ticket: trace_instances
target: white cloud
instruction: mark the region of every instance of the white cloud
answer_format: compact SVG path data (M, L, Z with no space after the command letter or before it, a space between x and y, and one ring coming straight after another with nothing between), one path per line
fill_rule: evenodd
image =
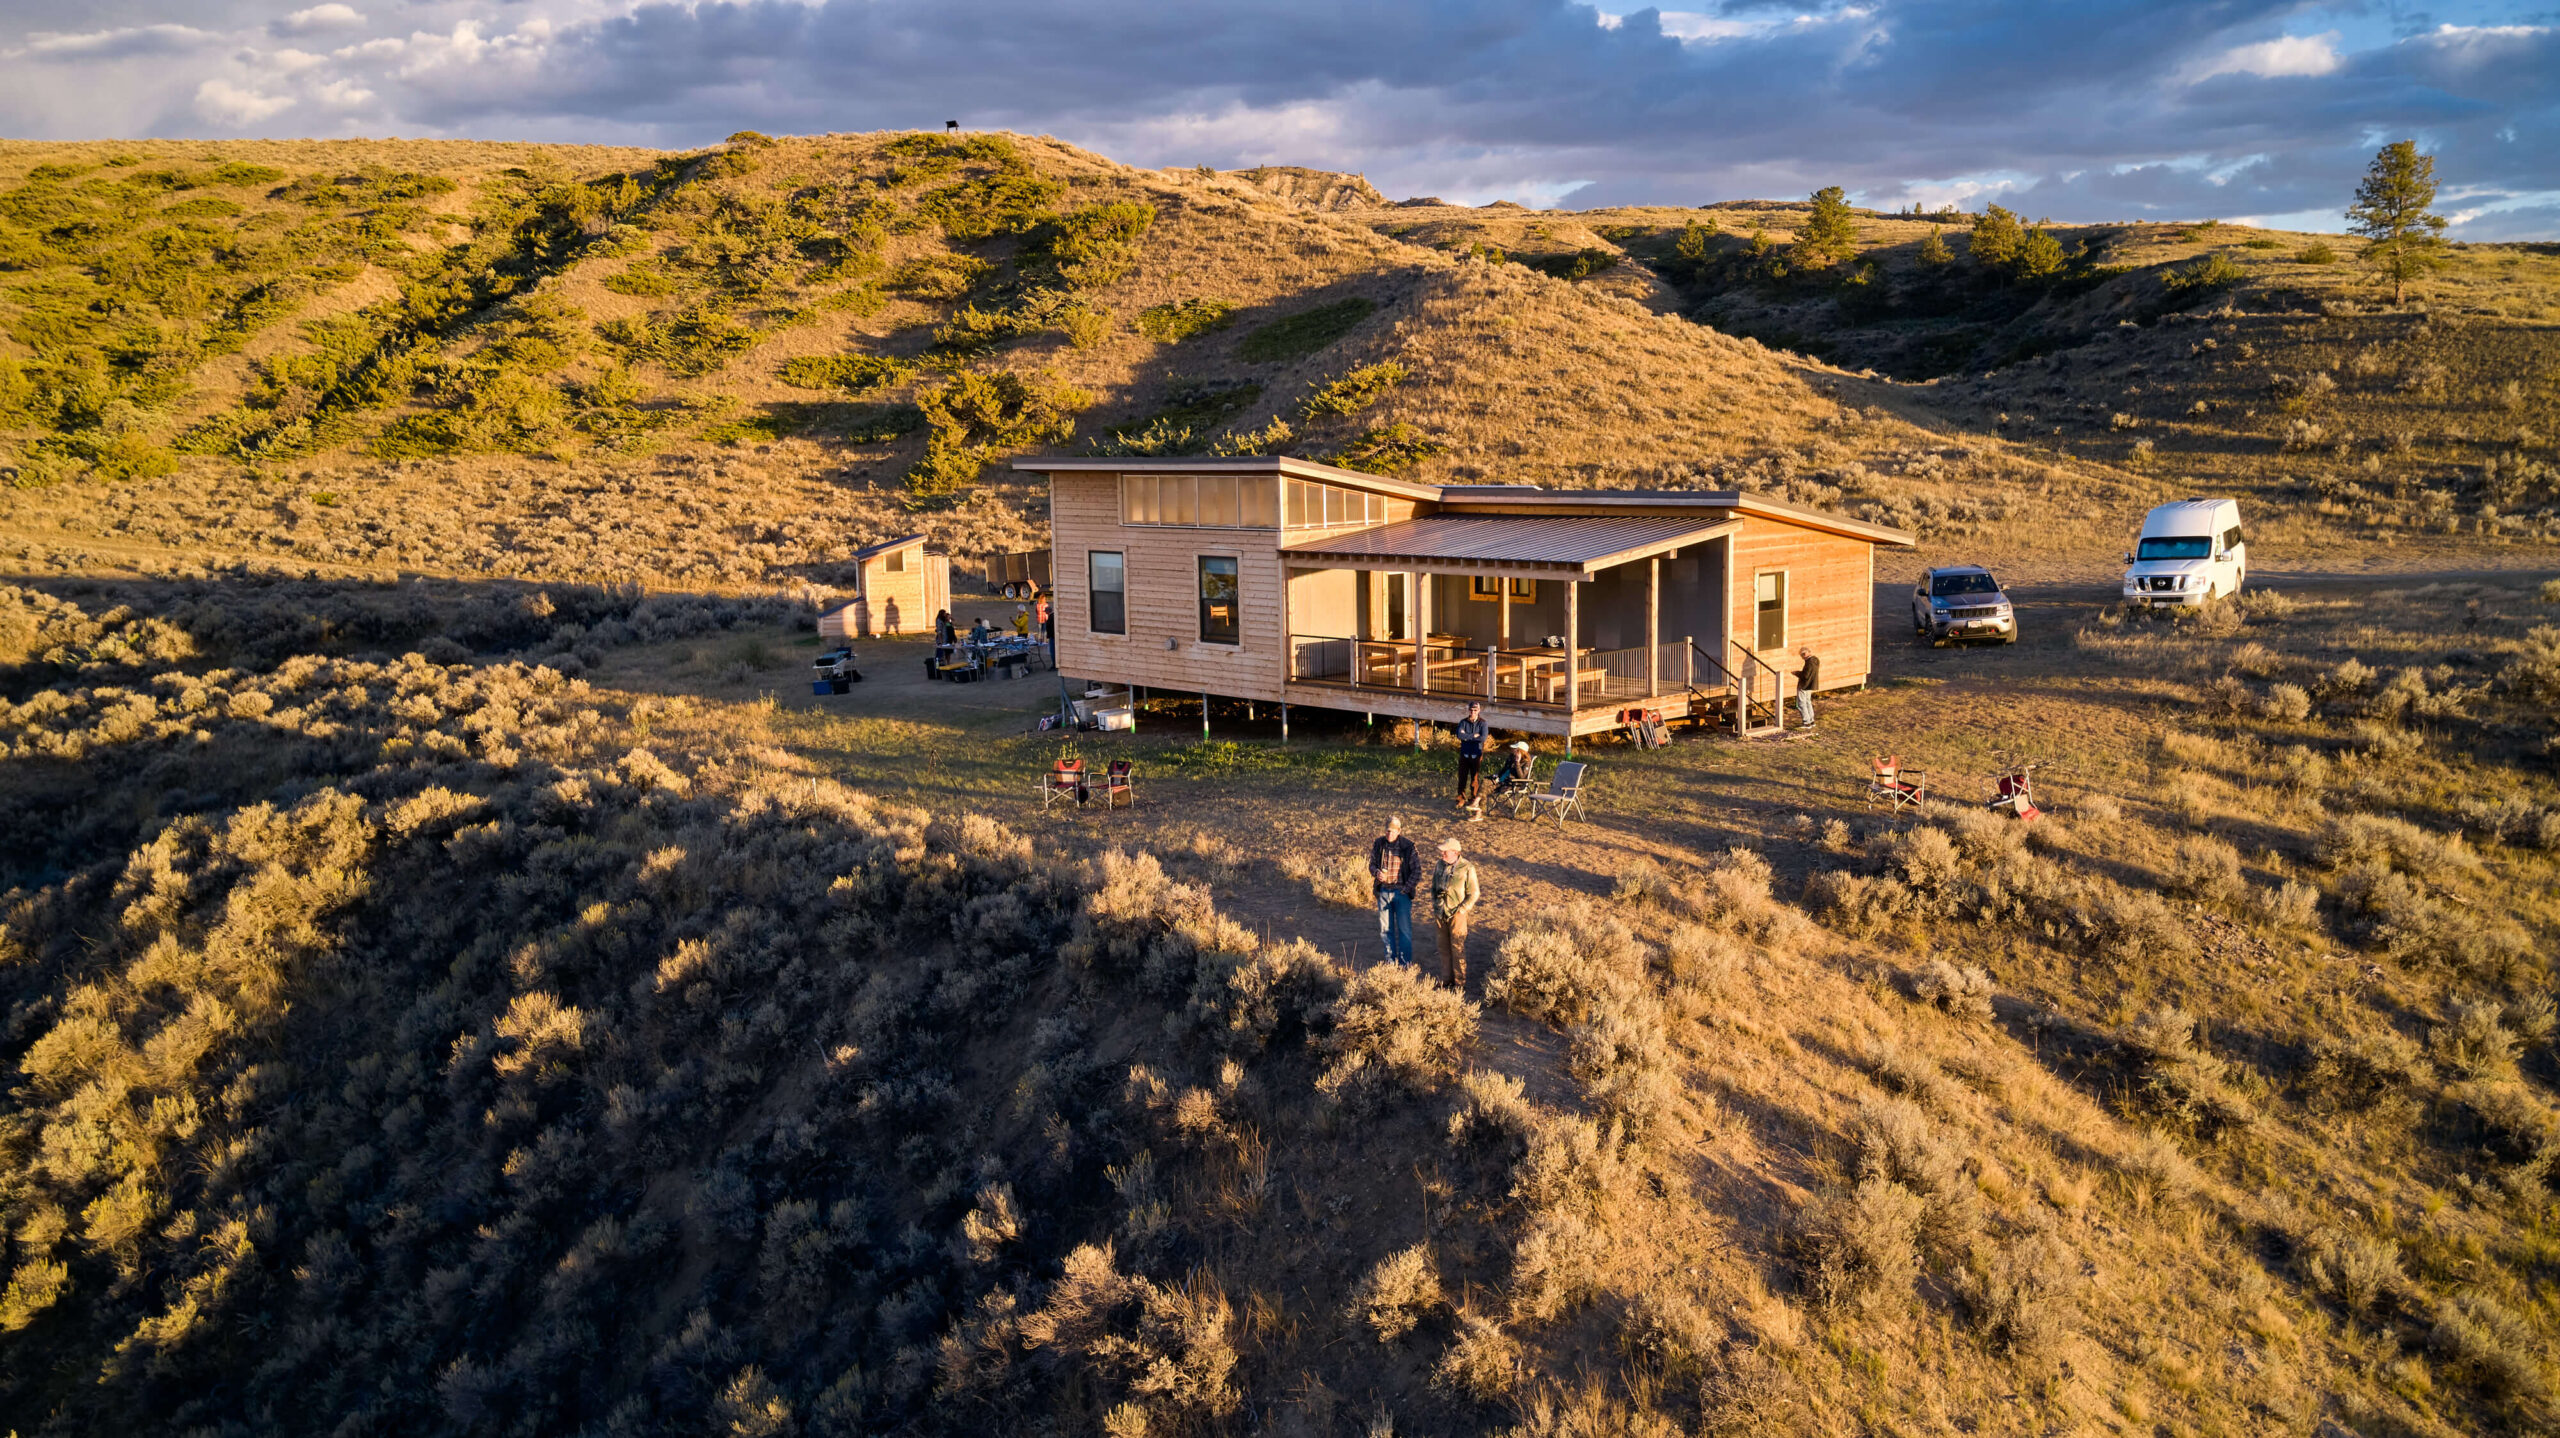
M332 52L333 57L342 60L360 58L380 58L401 53L406 47L406 42L398 38L377 38L354 45L342 47Z
M258 122L289 108L295 103L290 97L273 96L237 86L218 78L204 81L196 91L195 104L198 112L208 119L221 123L244 126Z
M179 53L206 45L216 38L212 33L181 24L157 24L83 33L38 32L30 36L21 53L49 59L117 59L135 56Z
M353 28L366 24L366 16L348 5L340 3L325 3L295 12L270 24L269 31L277 36L306 34L320 31Z
M2236 47L2190 68L2184 77L2191 84L2223 74L2244 74L2264 78L2328 75L2344 63L2336 47L2338 32L2333 31L2314 36L2290 36Z
M1686 41L1714 42L1732 39L1765 36L1787 22L1775 19L1742 19L1684 11L1664 11L1659 14L1660 28L1664 34Z
M325 63L324 57L292 48L286 48L263 54L253 54L247 57L252 63L259 63L276 70L288 73L298 72Z
M313 98L330 107L344 109L362 105L374 99L374 92L349 81L341 79L328 82L313 92Z

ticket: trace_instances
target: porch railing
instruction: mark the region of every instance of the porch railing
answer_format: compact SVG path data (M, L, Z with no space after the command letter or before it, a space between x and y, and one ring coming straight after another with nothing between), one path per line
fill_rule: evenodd
M1289 644L1291 682L1336 684L1355 689L1477 698L1503 703L1562 709L1569 689L1584 707L1645 698L1654 693L1678 693L1692 682L1691 648L1688 641L1660 645L1652 652L1657 674L1647 675L1647 647L1567 651L1554 647L1486 649L1449 641L1396 641L1293 634Z

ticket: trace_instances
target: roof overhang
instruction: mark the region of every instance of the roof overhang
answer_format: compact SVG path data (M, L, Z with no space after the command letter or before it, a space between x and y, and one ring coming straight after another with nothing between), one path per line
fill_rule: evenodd
M1449 512L1469 514L1613 514L1714 513L1751 516L1885 545L1910 548L1918 538L1903 530L1736 490L1661 491L1549 490L1519 486L1444 486L1439 500Z
M1316 481L1438 505L1450 513L1469 515L1573 515L1593 517L1687 514L1712 523L1740 514L1893 547L1914 547L1918 538L1907 531L1738 490L1675 490L1547 489L1530 485L1434 485L1377 476L1289 456L1245 456L1224 458L1036 457L1016 461L1014 472L1045 474L1266 474Z
M1216 458L1040 457L1019 460L1013 465L1014 472L1049 474L1077 473L1138 474L1272 475L1308 480L1421 501L1438 501L1443 488L1335 467L1290 456L1241 456Z
M920 532L906 536L883 541L855 550L851 558L857 562L880 556L900 549L925 544L928 535Z
M1339 567L1446 573L1528 575L1575 581L1591 579L1604 569L1665 554L1724 535L1739 525L1729 514L1645 515L1433 515L1281 546L1283 559Z

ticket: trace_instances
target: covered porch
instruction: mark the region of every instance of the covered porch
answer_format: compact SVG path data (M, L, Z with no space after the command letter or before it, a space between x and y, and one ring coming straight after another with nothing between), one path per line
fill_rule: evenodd
M1655 709L1666 717L1748 714L1756 697L1773 717L1781 686L1777 673L1730 639L1725 611L1733 519L1698 516L1504 516L1436 515L1303 542L1281 549L1289 702L1437 720L1455 719L1473 699L1500 728L1571 735L1616 728L1630 709Z

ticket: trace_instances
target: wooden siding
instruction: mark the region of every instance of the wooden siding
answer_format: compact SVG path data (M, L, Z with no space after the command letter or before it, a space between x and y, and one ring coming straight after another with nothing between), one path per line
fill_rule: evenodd
M1284 661L1281 628L1279 532L1271 530L1196 528L1121 524L1117 475L1069 472L1052 475L1053 593L1060 670L1074 677L1162 690L1279 701ZM1234 556L1238 562L1240 625L1235 646L1200 642L1197 560L1210 555ZM1091 633L1089 552L1119 550L1125 557L1126 634Z
M1733 638L1750 647L1756 640L1755 576L1773 570L1787 571L1787 632L1784 646L1760 656L1790 677L1802 663L1794 656L1798 645L1810 646L1821 659L1824 689L1859 686L1872 670L1872 545L1862 539L1833 535L1748 515L1732 545L1728 611Z
M911 548L904 551L907 568L904 572L889 572L886 554L865 560L857 578L852 631L856 637L868 638L893 633L904 635L931 635L936 614L949 606L949 559L945 556Z

